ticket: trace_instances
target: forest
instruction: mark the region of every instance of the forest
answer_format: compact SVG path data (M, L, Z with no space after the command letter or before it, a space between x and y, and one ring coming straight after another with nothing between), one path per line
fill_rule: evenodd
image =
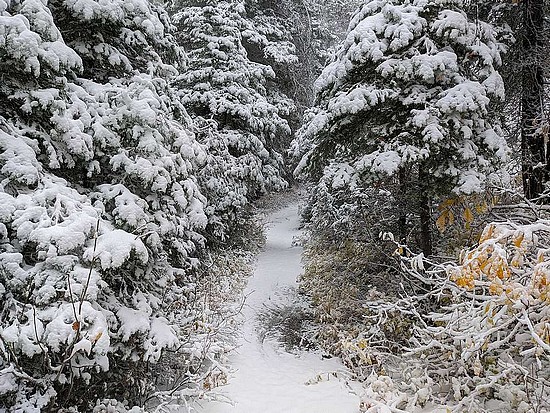
M257 258L285 228L269 231L261 216L286 205L300 211L300 235L292 231L293 257L304 263L296 283L296 307L278 308L259 321L266 328L284 328L279 339L292 354L319 354L342 367L332 380L349 383L358 398L352 408L307 408L300 413L550 412L550 21L549 2L535 0L0 0L0 412L124 413L225 412L200 407L232 381L232 363L247 304ZM241 413L290 413L267 399L265 410L234 409ZM281 211L274 217L284 224L288 219ZM320 374L308 387L325 380Z

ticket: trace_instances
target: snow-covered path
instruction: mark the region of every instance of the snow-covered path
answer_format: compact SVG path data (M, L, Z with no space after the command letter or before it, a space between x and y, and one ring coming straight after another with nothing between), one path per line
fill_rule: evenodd
M335 359L324 359L316 352L302 352L298 355L286 352L275 340L260 339L257 331L258 323L257 316L268 307L289 304L296 284L296 278L302 270L301 261L301 248L292 244L293 237L299 235L298 225L299 221L297 203L293 204L271 214L268 218L267 242L264 250L259 256L254 275L249 281L246 292L247 300L243 312L245 319L238 347L231 359L232 367L235 371L229 379L229 384L215 389L217 395L231 400L233 404L216 401L202 401L194 408L201 413L359 413L359 398L345 381L349 374L344 366Z

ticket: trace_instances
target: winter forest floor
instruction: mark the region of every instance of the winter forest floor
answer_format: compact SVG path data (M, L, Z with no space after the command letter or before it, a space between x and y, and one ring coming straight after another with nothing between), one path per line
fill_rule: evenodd
M293 200L287 205L267 215L266 245L258 257L254 274L249 280L245 292L246 300L242 313L244 320L241 328L237 347L230 359L232 371L228 379L228 384L214 389L209 395L209 400L202 400L193 406L192 411L204 413L326 413L354 413L359 411L359 397L360 385L351 379L351 373L336 359L324 359L319 351L288 350L278 337L277 329L300 310L301 300L296 293L297 283L296 278L302 271L301 256L302 248L294 241L299 238L299 201Z

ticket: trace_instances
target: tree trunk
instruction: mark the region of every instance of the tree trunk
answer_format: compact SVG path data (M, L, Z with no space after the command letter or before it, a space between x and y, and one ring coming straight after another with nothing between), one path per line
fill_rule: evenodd
M522 169L524 194L529 199L537 198L543 193L545 184L549 178L549 163L547 143L545 143L544 137L540 130L542 124L543 108L543 71L541 63L542 53L542 41L544 17L543 0L523 0L523 14L524 32L522 41L524 61L522 71L522 120L521 124L522 146Z
M420 197L419 201L420 223L420 242L422 251L426 257L432 255L433 249L431 215L431 197L429 193L430 186L429 175L425 170L422 164L419 169L419 179Z
M399 241L403 244L407 244L408 233L407 216L407 210L408 212L407 203L410 195L407 189L410 184L410 179L408 179L409 171L402 167L398 173L399 186L398 197L398 219Z

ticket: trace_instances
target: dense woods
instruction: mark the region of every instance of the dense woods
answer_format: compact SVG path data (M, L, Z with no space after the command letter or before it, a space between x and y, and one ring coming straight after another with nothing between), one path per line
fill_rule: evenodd
M460 0L169 0L0 0L0 412L144 412L187 403L224 383L243 288L263 233L254 216L254 206L263 196L301 184L309 191L302 215L306 236L300 291L308 302L308 346L341 358L364 387L360 412L550 412L550 253L548 108L549 30L546 1L536 0L471 2Z

